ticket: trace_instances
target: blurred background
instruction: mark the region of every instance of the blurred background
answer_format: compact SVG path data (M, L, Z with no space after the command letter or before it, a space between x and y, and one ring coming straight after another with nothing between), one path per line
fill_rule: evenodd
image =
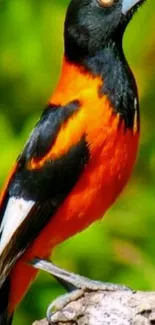
M141 105L141 145L138 160L132 177L122 196L115 205L107 214L105 219L95 224L85 231L64 243L56 249L52 258L55 263L67 269L95 279L125 284L135 289L155 289L155 158L155 36L154 31L155 9L155 2L150 0L141 8L128 28L124 40L124 50L136 77L139 89ZM1 186L13 162L20 151L29 133L42 111L58 79L63 49L63 39L62 35L64 16L68 0L46 0L42 1L26 0L0 0L0 7L0 149L0 186ZM44 317L46 308L52 299L65 291L48 275L41 273L16 312L14 324L30 325L33 321Z

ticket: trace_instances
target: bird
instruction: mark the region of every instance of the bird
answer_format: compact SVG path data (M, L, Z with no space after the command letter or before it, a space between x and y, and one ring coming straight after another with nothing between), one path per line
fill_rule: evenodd
M0 199L0 325L11 325L13 314L38 272L28 263L35 257L48 258L56 246L68 238L78 233L103 216L122 191L130 176L136 159L139 146L140 126L139 101L136 81L127 61L123 49L122 42L125 29L138 8L143 4L145 0L71 0L67 10L64 26L64 53L60 78L50 99L24 147L17 159L3 187Z

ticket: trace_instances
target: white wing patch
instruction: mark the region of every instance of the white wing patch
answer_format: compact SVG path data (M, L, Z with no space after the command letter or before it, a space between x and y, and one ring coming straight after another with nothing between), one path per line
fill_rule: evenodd
M0 241L0 253L1 255L6 246L9 242L13 235L22 223L27 216L33 206L34 206L35 202L31 200L27 201L23 199L22 198L18 199L14 197L11 197L8 202L3 218L3 220L1 224L0 231L2 233Z

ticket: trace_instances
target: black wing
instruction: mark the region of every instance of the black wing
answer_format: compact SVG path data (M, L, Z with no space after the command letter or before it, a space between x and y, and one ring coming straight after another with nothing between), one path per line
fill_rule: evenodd
M18 167L6 191L0 211L2 222L10 198L21 199L34 201L34 204L21 223L14 232L1 253L0 260L0 280L1 286L11 269L11 268L19 257L23 254L26 249L34 240L49 221L76 183L86 164L89 158L89 152L87 144L85 140L85 134L81 135L80 141L69 149L65 154L53 160L48 160L40 169L30 170L27 167L27 161L33 158L43 157L49 150L54 142L62 124L80 109L80 105L76 102L68 104L68 107L59 107L46 109L46 110L38 123L18 160ZM2 229L2 235L5 228L5 222L3 231Z

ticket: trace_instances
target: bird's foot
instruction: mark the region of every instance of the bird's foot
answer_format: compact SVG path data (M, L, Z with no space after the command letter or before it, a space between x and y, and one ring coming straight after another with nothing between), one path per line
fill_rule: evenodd
M57 320L57 317L63 322L67 321L69 318L68 311L66 311L67 313L67 315L65 315L65 312L62 312L63 308L73 301L75 301L80 298L84 295L84 291L81 289L76 289L59 297L53 301L52 302L48 307L47 309L46 316L49 324L54 325L55 317Z
M51 323L51 318L54 314L62 309L69 303L76 300L81 297L86 293L84 292L95 291L132 291L131 289L125 286L109 283L105 283L93 280L90 280L90 279L80 275L69 272L58 267L51 262L44 260L38 259L36 259L32 261L32 265L36 268L47 272L53 275L65 288L69 293L66 294L58 298L50 304L47 310L47 318L50 324L52 324L53 320ZM63 316L64 318L64 313Z
M77 289L81 289L84 291L100 291L98 290L105 291L131 291L131 289L125 286L121 285L103 282L92 280L83 276L70 272L67 271L58 267L50 261L44 260L37 258L33 260L31 264L36 268L47 272L53 275L65 288L68 292L70 292Z

